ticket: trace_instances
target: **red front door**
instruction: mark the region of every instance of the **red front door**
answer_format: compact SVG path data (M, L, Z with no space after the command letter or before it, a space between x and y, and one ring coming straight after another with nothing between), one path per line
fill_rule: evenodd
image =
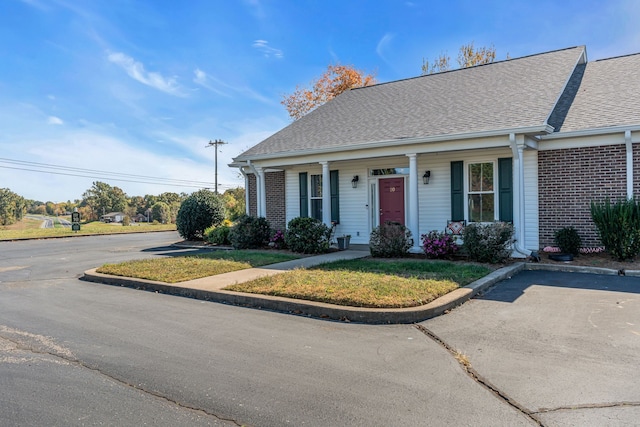
M379 222L382 224L387 221L391 221L405 224L405 209L404 186L404 178L385 178L379 180L379 197L380 215Z

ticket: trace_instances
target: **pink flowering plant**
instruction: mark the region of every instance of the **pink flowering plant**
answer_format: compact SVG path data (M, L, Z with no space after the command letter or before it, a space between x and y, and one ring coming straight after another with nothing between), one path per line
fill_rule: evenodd
M281 230L277 230L270 239L270 244L268 245L276 249L285 249L286 247L285 236L283 231Z
M452 235L435 230L433 230L428 233L421 235L423 249L427 257L433 259L451 258L457 251L458 247Z

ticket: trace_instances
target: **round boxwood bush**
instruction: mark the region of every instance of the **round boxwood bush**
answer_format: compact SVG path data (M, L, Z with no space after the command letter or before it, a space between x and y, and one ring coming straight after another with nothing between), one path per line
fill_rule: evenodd
M285 235L285 242L291 251L308 254L323 253L327 252L329 249L331 229L319 220L307 217L298 217L289 221Z
M230 245L229 235L230 231L230 226L223 224L218 225L210 227L206 229L204 234L205 240L212 244L219 245Z
M203 189L193 193L184 200L181 205L177 215L176 222L177 230L184 239L191 240L202 240L206 229L211 226L217 226L223 221L225 214L225 209L220 197L210 190Z
M412 242L411 237L411 231L405 226L397 222L387 221L374 229L370 236L369 248L372 256L377 257L391 258L396 257L405 257L411 247Z
M473 223L466 226L463 232L463 246L470 260L485 263L501 263L507 261L511 255L512 247L515 242L514 237L514 229L512 224L504 222L496 222L487 224L477 223Z
M556 231L554 237L555 243L560 249L562 253L569 254L576 256L580 254L580 249L582 246L582 242L580 237L576 229L572 227L565 227Z
M243 215L236 222L234 226L230 229L228 238L232 246L236 249L255 249L264 247L268 245L272 233L270 225L266 218Z

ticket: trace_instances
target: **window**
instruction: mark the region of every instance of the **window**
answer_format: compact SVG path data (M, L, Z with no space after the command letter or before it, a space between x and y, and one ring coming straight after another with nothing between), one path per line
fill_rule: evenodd
M312 217L322 221L323 217L322 212L322 175L311 175L310 178L311 185L310 192L310 217Z
M310 175L306 172L299 173L300 209L300 217L312 217L323 221L323 216L322 202L323 196L323 182L322 175ZM332 170L329 175L330 189L330 205L331 221L337 224L340 222L339 207L339 181L338 170Z
M495 161L479 163L467 163L467 174L465 178L465 161L451 161L451 221L467 220L469 222L490 222L496 220L496 212L500 221L513 222L513 197L512 158L499 158ZM497 163L497 175L495 172Z
M473 163L468 165L468 193L469 220L472 222L490 222L495 220L494 165L492 161L485 163Z

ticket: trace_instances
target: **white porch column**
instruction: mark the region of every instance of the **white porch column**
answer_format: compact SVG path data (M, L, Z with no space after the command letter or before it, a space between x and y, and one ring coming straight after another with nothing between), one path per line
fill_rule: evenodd
M409 252L416 253L423 252L420 246L419 221L418 181L417 154L413 153L414 154L407 154L409 161L409 179L408 204L409 208L408 215L408 227L411 232L413 239L413 245Z
M257 175L257 217L266 217L266 188L264 168L260 167L255 167Z
M331 196L330 177L329 162L325 161L319 163L322 165L322 201L323 223L329 227L331 227Z

